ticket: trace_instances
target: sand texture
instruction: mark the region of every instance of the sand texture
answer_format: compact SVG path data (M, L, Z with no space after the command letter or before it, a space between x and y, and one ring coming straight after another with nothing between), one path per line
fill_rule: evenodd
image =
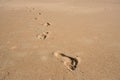
M0 0L0 80L120 80L120 0Z

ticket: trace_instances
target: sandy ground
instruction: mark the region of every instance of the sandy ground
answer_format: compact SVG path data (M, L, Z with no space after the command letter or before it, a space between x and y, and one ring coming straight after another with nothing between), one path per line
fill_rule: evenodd
M42 1L34 0L27 0L23 1L11 0L0 0L0 80L120 80L120 0L96 0L92 1L84 0L65 0L67 1L61 0L40 0ZM79 56L80 61L75 70L71 71L65 66L63 58L58 58L52 54L57 51L61 51L64 54L72 57Z

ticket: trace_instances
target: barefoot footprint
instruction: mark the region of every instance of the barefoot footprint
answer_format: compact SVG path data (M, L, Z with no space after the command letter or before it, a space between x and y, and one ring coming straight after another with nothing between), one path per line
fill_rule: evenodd
M44 40L48 37L49 32L44 32L42 34L38 34L35 36L39 39Z
M61 52L57 51L58 52L54 52L53 54L56 58L60 60L68 70L72 71L76 69L80 61L80 59L77 55L77 57L72 57L65 54Z
M51 23L47 22L43 24L43 25L47 27L51 25Z

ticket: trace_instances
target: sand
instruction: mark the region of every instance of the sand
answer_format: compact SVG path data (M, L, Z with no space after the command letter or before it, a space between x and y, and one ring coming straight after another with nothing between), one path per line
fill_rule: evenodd
M19 0L21 1L13 0L1 0L0 3L0 80L120 80L120 22L120 0ZM60 51L58 53L54 55L56 51ZM75 57L80 57L78 58Z

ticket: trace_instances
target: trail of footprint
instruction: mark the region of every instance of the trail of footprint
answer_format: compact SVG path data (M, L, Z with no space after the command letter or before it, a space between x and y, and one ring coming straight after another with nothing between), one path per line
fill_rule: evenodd
M44 22L46 23L41 23L41 25L38 29L37 28L38 34L36 34L36 38L42 40L44 40L48 38L48 36L49 32L45 31L46 27L52 26L51 25L51 23L49 22ZM39 32L41 31L41 26L45 27L44 28L44 32L43 33ZM39 20L39 18L38 17L34 17L34 20ZM41 15L41 12L38 12L38 15ZM36 8L32 8L33 12L35 9Z
M71 71L75 70L80 62L80 58L78 56L76 57L72 57L65 54L61 52L57 51L58 52L54 52L53 55L61 61L67 69Z

